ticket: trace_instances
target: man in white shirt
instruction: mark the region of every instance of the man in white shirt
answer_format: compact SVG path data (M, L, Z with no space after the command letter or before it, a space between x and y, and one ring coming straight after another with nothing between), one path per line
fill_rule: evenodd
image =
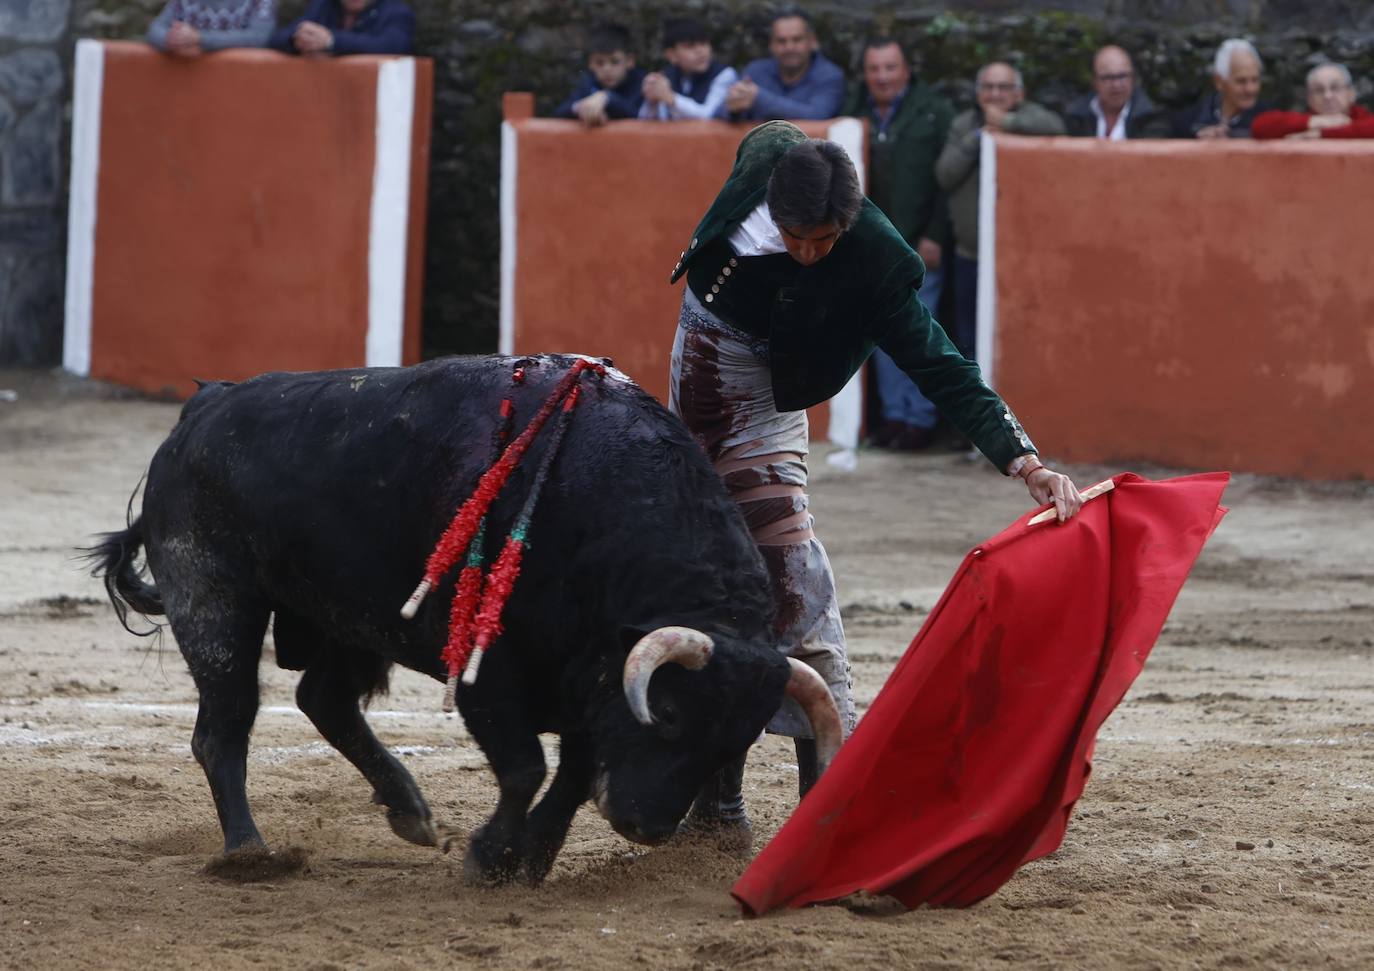
M1137 84L1131 56L1123 49L1113 44L1097 50L1092 63L1092 94L1083 96L1071 105L1063 117L1069 135L1117 140L1132 138L1161 138L1170 136L1170 121Z

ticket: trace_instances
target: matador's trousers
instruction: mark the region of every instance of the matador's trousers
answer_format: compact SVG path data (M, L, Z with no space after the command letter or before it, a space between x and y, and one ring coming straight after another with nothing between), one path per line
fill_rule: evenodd
M781 649L815 669L830 687L847 735L855 723L851 676L832 572L824 547L814 534L805 488L807 481L808 426L806 412L778 412L774 404L766 340L747 335L712 315L688 288L685 293L671 359L669 409L682 418L715 467L740 508L768 567L776 603L775 626ZM810 725L795 703L787 698L767 730L792 737L811 737Z

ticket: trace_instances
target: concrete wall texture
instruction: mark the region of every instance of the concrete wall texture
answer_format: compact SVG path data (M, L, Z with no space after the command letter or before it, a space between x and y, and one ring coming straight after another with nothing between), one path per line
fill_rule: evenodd
M768 20L783 4L759 0L485 0L426 0L414 4L419 18L418 53L434 57L436 82L425 298L427 350L491 350L496 344L498 305L498 197L500 97L503 90L532 90L545 111L566 93L583 62L580 25L601 18L619 19L632 28L643 61L656 64L658 27L666 12L690 12L711 25L721 58L739 64L762 53ZM1010 57L1021 66L1037 99L1058 108L1087 82L1087 54L1100 43L1116 40L1134 51L1150 93L1168 104L1188 103L1206 83L1206 63L1218 40L1236 33L1253 37L1267 58L1267 93L1286 107L1309 64L1328 55L1352 65L1364 98L1374 93L1374 6L1331 0L1073 0L1057 3L984 0L912 5L880 0L808 3L828 54L852 71L864 36L880 28L908 43L918 70L958 103L969 100L973 70L993 55ZM70 99L71 42L74 37L139 38L164 0L0 0L0 169L0 326L0 361L53 362L60 352L66 132L65 109ZM281 16L297 14L305 0L282 0Z

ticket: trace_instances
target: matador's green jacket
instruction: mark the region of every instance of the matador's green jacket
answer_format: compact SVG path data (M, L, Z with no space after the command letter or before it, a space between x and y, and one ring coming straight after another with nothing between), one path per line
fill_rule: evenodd
M768 334L772 386L778 411L800 410L830 398L839 391L878 345L883 348L942 412L1000 469L1004 470L1018 456L1036 450L1010 409L983 381L978 366L962 356L916 295L925 274L922 262L877 207L866 199L855 225L841 236L828 255L812 266L799 269L793 286L781 287L773 299ZM726 237L764 200L769 177L780 156L807 136L790 122L774 121L755 128L741 141L732 173L697 228L671 278L674 283L686 272L694 292L706 292L723 269L698 258L714 240Z

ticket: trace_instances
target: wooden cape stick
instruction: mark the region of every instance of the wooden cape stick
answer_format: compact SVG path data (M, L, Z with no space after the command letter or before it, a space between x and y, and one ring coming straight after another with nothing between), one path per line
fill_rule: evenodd
M1082 490L1080 494L1085 502L1111 491L1114 489L1115 483L1113 479L1108 479ZM1031 526L1054 519L1057 515L1052 501L1050 507L1038 513L1027 522L1027 526Z

